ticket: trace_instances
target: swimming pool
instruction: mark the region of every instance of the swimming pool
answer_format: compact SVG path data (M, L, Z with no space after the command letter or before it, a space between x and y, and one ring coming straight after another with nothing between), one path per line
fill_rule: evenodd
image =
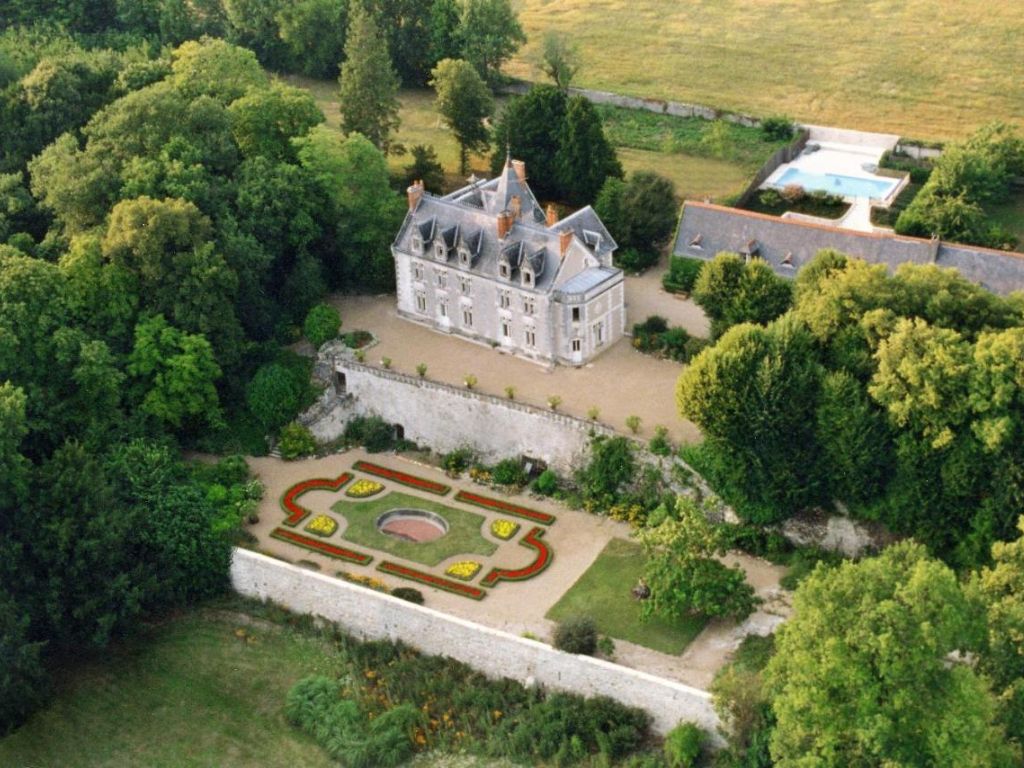
M778 188L796 184L809 191L820 190L845 197L866 197L878 199L884 199L898 183L899 179L892 179L853 177L835 174L819 174L811 173L795 168L790 168L771 185Z

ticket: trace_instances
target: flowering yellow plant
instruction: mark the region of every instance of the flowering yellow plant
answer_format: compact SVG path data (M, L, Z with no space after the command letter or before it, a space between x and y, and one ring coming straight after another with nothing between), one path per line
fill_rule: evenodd
M493 535L500 539L505 540L511 539L517 532L521 526L517 523L506 519L497 519L491 523L491 531Z
M326 515L318 515L306 526L305 530L316 535L324 537L331 536L337 530L338 526L337 522L332 518Z
M462 580L468 581L474 577L481 568L481 563L474 561L460 561L453 564L446 569L446 574Z
M351 486L345 492L347 496L357 498L366 498L382 491L384 487L381 483L372 480L364 479L360 479Z

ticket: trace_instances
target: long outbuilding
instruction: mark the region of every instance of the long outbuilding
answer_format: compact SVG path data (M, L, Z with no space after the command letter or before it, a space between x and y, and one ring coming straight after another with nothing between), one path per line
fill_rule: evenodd
M684 205L674 247L675 256L709 260L721 252L732 252L748 258L758 257L766 261L779 276L792 277L822 249L834 249L870 263L885 264L891 271L903 263L928 264L955 268L967 279L997 294L1005 294L1024 290L1024 253L977 247L943 241L902 236L889 232L862 232L791 218L782 218L708 203L689 201Z

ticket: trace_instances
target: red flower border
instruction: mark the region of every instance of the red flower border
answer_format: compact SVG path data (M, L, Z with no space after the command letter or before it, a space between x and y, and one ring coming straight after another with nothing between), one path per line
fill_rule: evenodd
M281 504L285 511L289 513L289 517L285 519L284 524L295 527L312 512L297 503L296 499L303 494L311 490L326 490L337 491L351 480L354 476L349 472L345 472L334 479L316 478L300 482L288 488L281 498Z
M544 512L466 491L460 490L453 499L455 500L492 510L500 511L544 525L549 525L556 521L556 516Z
M429 573L406 567L390 561L382 561L377 566L378 571L414 581L429 586L476 600L484 599L486 593L477 587L436 576Z
M532 578L547 568L553 559L553 553L546 543L541 540L545 530L539 527L534 527L518 542L522 545L537 551L537 558L530 565L517 569L509 569L493 568L480 582L482 586L491 587L501 581L522 581Z
M441 496L445 495L451 490L449 486L375 464L361 460L354 463L354 469L414 488Z
M273 538L288 542L312 551L331 557L362 565L367 565L373 560L372 556L305 536L294 531L281 528L277 528L269 534Z

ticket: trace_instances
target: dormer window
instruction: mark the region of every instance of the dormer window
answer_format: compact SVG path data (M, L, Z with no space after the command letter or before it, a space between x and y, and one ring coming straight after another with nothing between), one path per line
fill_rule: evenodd
M435 245L435 258L439 261L447 261L448 254L448 250L446 246L443 242L437 242Z
M528 287L532 287L534 282L533 277L533 273L528 270L523 270L522 275L522 282L524 286Z
M411 240L411 244L412 252L416 254L422 254L423 250L423 242L421 237L417 235L413 235Z
M509 265L502 261L499 265L499 273L502 278L508 279L510 276L510 272Z
M465 248L460 248L458 252L459 256L460 263L464 266L469 267L471 264L471 259L469 251Z
M702 242L703 238L702 234L697 233L690 241L688 245L692 248L698 249L702 249Z

